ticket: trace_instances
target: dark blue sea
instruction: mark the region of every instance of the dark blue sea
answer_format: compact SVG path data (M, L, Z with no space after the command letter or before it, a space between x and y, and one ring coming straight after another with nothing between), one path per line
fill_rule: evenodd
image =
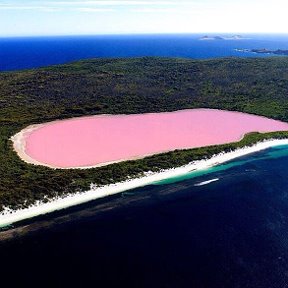
M15 283L34 285L40 288L43 282L48 287L153 287L240 288L288 288L288 146L273 148L234 160L223 165L195 174L191 173L187 175L124 193L111 198L93 202L85 205L26 223L13 233L13 240L0 243L1 279L10 279L18 287ZM205 185L211 179L215 181Z
M259 49L263 48L270 49L288 49L288 35L242 35L248 39L236 40L198 41L202 35L187 35L183 35L155 35L99 36L47 37L15 38L0 38L0 71L17 70L39 67L55 64L59 64L88 58L111 57L161 56L162 57L181 57L198 59L202 59L224 57L264 57L270 56L269 54L263 55L246 52L238 52L234 49Z

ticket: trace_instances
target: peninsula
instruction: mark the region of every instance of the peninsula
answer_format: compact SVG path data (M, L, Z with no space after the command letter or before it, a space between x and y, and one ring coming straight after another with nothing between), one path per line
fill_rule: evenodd
M288 55L288 50L283 50L279 49L275 50L265 49L266 48L262 49L252 49L251 52L261 54L268 54L283 55Z
M288 54L288 50L284 50L280 49L274 50L263 48L261 49L235 49L236 51L241 52L250 52L258 54L267 54L287 56Z

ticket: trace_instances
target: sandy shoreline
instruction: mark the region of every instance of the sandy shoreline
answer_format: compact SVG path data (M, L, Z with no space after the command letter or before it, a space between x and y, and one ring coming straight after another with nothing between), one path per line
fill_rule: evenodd
M41 165L43 166L43 164L32 158L25 152L26 148L26 139L29 135L29 134L45 125L43 124L33 124L23 129L19 132L14 135L10 138L13 144L13 148L14 150L21 159L28 164ZM47 166L50 168L55 168L53 167Z
M155 173L149 172L145 173L145 176L128 180L121 182L100 187L95 187L92 183L90 186L90 190L85 192L77 193L53 200L47 203L38 203L28 208L12 211L6 208L0 215L0 228L22 220L49 213L55 211L63 209L97 199L147 185L162 180L186 174L192 171L197 171L206 169L239 157L266 149L275 146L288 145L288 139L276 139L274 140L269 140L261 142L249 147L245 147L231 152L217 154L209 159L196 161L181 167L170 169Z

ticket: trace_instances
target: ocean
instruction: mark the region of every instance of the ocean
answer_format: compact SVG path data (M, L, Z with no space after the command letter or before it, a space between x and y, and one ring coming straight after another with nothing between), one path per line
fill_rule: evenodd
M274 288L287 287L288 281L288 146L279 146L231 161L208 170L164 181L140 188L106 199L96 201L32 221L28 221L14 236L13 240L0 243L1 259L1 276L11 280L16 270L21 283L40 283L45 279L46 285L57 287L79 286L84 287L214 287L229 288L233 287Z
M266 57L270 54L256 54L248 52L239 52L234 49L259 49L263 48L275 50L278 49L288 50L288 35L243 35L248 39L236 40L212 40L200 41L199 39L202 35L189 34L185 35L154 35L98 36L37 37L23 38L0 38L0 71L8 71L35 68L56 64L60 64L87 58L108 57L133 57L150 56L173 57L179 57L199 59L204 59L222 57Z
M16 287L21 286L79 287L188 288L267 288L283 288L288 286L288 146L279 146L234 160L207 170L170 179L62 211L23 222L17 226L12 239L0 242L0 258L1 278L8 281ZM251 48L288 49L288 36L256 35L247 40L199 41L197 35L161 35L157 36L115 36L28 38L0 39L0 70L8 71L40 67L94 57L174 56L202 59L220 57L256 57L253 53L236 52L236 48Z

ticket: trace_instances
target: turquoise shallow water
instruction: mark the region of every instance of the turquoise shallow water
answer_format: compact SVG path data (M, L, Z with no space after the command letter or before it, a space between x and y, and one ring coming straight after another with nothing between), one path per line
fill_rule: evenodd
M180 176L174 177L173 177L153 183L155 185L164 185L171 184L179 182L186 180L193 179L202 176L208 176L216 172L224 171L231 168L241 165L247 164L261 159L267 159L271 158L275 159L288 156L288 146L286 145L279 145L281 146L276 146L272 149L268 149L265 154L261 156L259 157L254 157L259 153L254 153L253 157L250 157L250 155L245 156L238 159L237 158L223 164L212 167L204 170L194 171L191 172ZM260 154L261 155L261 151Z

